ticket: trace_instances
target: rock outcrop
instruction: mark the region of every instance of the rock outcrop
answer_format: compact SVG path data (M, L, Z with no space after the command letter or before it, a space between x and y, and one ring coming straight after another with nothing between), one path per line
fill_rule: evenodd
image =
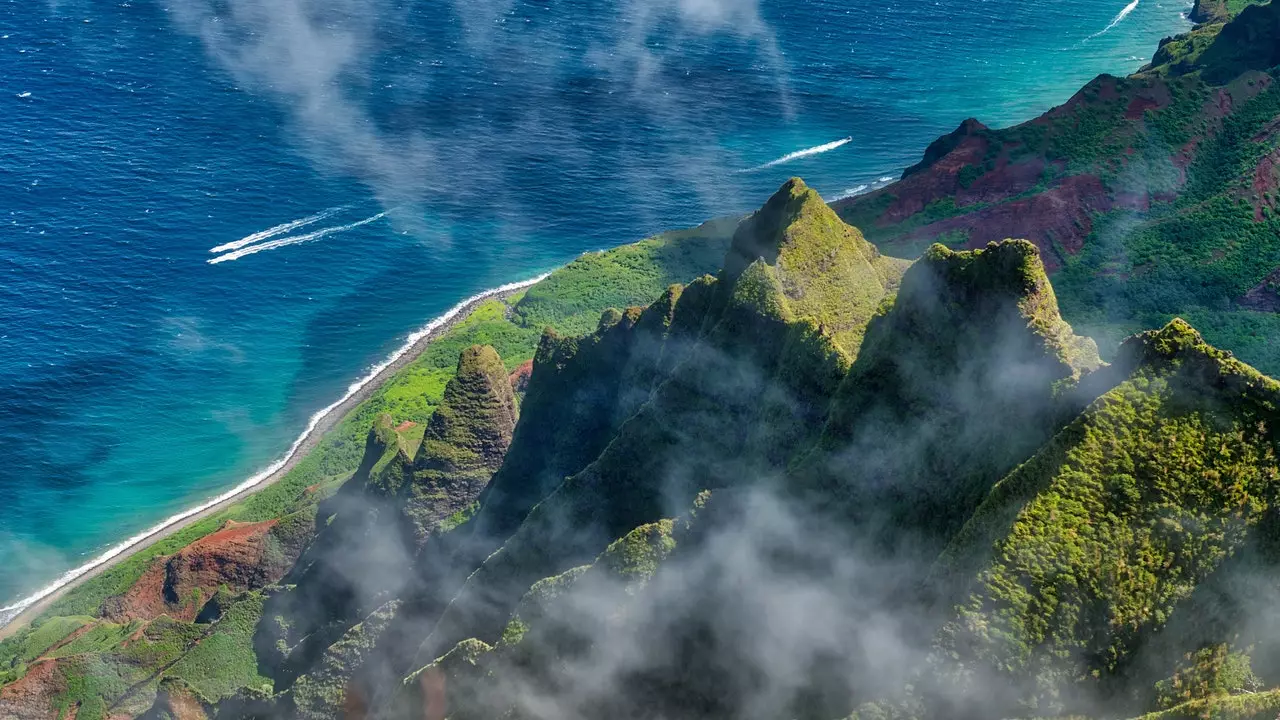
M421 545L450 517L462 513L476 501L502 463L511 442L517 416L516 402L508 374L497 352L490 346L474 346L461 353L455 376L447 384L442 402L428 422L421 446L413 460L413 479L402 487L401 509L416 544Z
M231 520L220 530L200 539L173 555L155 559L135 584L124 594L106 599L100 611L101 617L113 622L124 623L134 620L147 620L163 615L187 621L195 620L205 605L223 587L234 593L261 588L283 576L294 558L288 556L272 531L279 522L273 520L256 523L237 523Z

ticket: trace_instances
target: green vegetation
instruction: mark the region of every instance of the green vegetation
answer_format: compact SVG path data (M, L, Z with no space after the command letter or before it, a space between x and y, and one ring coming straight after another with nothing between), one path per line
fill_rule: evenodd
M674 520L662 520L655 523L640 526L609 546L597 560L597 566L616 577L633 582L647 581L656 573L659 566L675 547L676 542L673 536Z
M1071 685L1096 683L1120 673L1148 635L1165 625L1183 599L1242 544L1272 502L1280 475L1274 451L1280 385L1208 345L1186 324L1176 320L1161 331L1138 336L1122 350L1137 366L1128 379L1102 397L1052 443L997 486L950 550L952 569L974 578L955 620L946 625L938 641L944 653L968 663L987 665L1012 687L1031 674L1036 678L1034 695L1019 699L1027 707L1048 715L1073 711L1059 704ZM974 569L963 558L988 555L978 549L994 548L989 563ZM1083 666L1063 661L1067 658L1082 658Z
M793 177L762 208L744 223L736 234L726 262L725 275L733 279L760 258L776 277L780 292L793 316L814 318L848 354L855 355L861 342L862 333L880 301L897 283L905 267L904 261L883 256L863 238L859 231L847 225L801 180ZM781 317L781 308L764 309L761 304L762 312Z
M1158 704L1167 709L1195 700L1199 700L1246 692L1255 692L1261 688L1261 682L1251 668L1249 655L1238 652L1232 652L1226 643L1219 643L1185 654L1185 663L1171 677L1157 684Z
M1232 113L1223 119L1221 127L1205 142L1188 171L1189 181L1179 200L1179 206L1192 206L1231 191L1240 192L1250 190L1249 175L1260 159L1276 146L1273 140L1259 142L1258 136L1280 113L1280 89L1271 84L1267 89L1250 97L1239 90L1234 94L1237 105ZM1278 74L1266 77L1274 83Z
M1194 21L1198 23L1220 23L1225 22L1239 14L1246 8L1252 5L1264 3L1268 0L1197 0L1189 17Z
M1273 720L1280 711L1280 690L1273 690L1263 693L1242 695L1195 700L1170 709L1142 716L1139 720Z
M205 627L161 617L148 623L125 626L99 625L67 646L55 670L61 677L63 690L50 699L60 718L76 705L76 717L91 720L104 720L109 714L123 712L132 716L145 711L154 698L157 671L170 665L205 635Z
M471 507L496 470L501 466L516 424L516 402L506 367L493 347L476 345L460 353L455 374L446 387L441 403L428 421L421 446L413 461L412 481L403 485L401 510L417 543L422 545L451 516Z
M737 218L710 221L694 229L668 233L634 244L582 256L529 291L515 308L521 326L539 331L549 326L564 334L581 335L593 331L603 308L623 308L650 302L673 283L682 283L719 268L724 258L725 247L737 223Z
M395 616L398 604L394 602L377 610L362 621L348 629L339 640L328 647L312 671L300 677L293 685L293 698L299 718L331 718L342 705L346 691L346 682L352 670L360 666L362 660L369 653L384 630Z
M231 696L242 687L271 687L271 680L259 674L257 656L253 648L253 634L263 610L263 596L258 593L249 593L234 602L205 636L164 672L162 677L181 680L205 703L212 704Z
M45 655L48 651L75 631L95 621L91 616L75 616L73 617L51 617L0 643L0 658L4 658L0 669L0 684L5 684L23 675L28 664Z
M74 655L104 652L120 644L141 627L145 623L137 622L122 625L104 622L97 624L70 642L49 653L47 657L66 657Z
M1124 123L1123 106L1095 99L1071 105L1067 114L1055 124L1049 135L1047 159L1067 162L1069 172L1087 171L1094 168L1099 162L1117 157L1122 153L1123 147L1120 131ZM1096 97L1107 83L1124 83L1113 78L1101 78L1093 81L1081 91L1085 98Z

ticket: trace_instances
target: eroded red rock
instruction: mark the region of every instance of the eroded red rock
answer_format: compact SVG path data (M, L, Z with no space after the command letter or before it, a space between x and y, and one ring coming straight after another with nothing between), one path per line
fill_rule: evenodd
M518 366L510 375L509 380L513 390L517 393L523 393L527 387L533 371L533 360L531 359Z
M33 664L22 678L0 689L0 716L9 720L45 720L58 717L52 700L66 690L66 680L59 671L58 660L45 660ZM70 716L74 717L74 709Z
M167 615L176 619L193 621L206 601L224 584L234 593L259 588L281 578L288 567L288 560L271 532L277 520L255 523L238 523L230 521L220 530L194 542L172 556L156 558L135 584L125 594L105 599L101 609L102 617L113 622L124 622Z
M1111 210L1116 204L1096 176L1082 175L1066 178L1058 185L1036 195L1020 200L996 205L965 215L946 219L920 228L907 236L907 240L925 240L946 233L962 232L967 234L966 246L972 248L984 247L988 242L1014 238L1028 239L1037 245L1047 269L1051 271L1059 267L1058 252L1063 251L1072 254L1079 252L1093 227L1093 213ZM1144 196L1127 199L1135 205L1148 202Z

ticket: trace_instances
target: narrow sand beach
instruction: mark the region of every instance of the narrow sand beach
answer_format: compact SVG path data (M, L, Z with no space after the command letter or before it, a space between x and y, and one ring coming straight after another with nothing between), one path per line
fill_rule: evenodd
M543 279L546 274L529 280L508 284L473 296L427 324L423 329L409 336L410 341L374 371L353 385L346 396L313 419L313 424L298 440L276 469L253 483L195 513L171 522L156 530L134 540L122 548L118 546L110 551L117 553L104 561L100 555L89 568L32 603L13 616L0 630L0 640L10 636L37 617L66 593L165 538L200 520L213 515L280 480L318 444L324 435L396 373L417 359L432 342L469 317L474 310L485 301L495 298L505 299Z

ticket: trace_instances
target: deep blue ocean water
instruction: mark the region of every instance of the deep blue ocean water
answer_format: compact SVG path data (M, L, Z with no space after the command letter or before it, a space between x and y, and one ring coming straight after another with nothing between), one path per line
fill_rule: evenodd
M788 176L800 174L829 199L895 175L918 158L926 144L970 115L996 126L1025 120L1058 103L1098 72L1128 73L1147 61L1160 38L1185 29L1189 0L1091 0L1034 4L1012 0L888 0L878 3L753 0L466 0L410 3L379 0L48 0L5 0L0 6L0 569L0 605L23 596L124 538L238 483L283 453L316 410L327 405L414 329L471 293L559 266L577 254L755 207ZM312 236L210 265L211 249L317 213L324 216L258 242ZM794 152L826 145L832 149L769 165Z

